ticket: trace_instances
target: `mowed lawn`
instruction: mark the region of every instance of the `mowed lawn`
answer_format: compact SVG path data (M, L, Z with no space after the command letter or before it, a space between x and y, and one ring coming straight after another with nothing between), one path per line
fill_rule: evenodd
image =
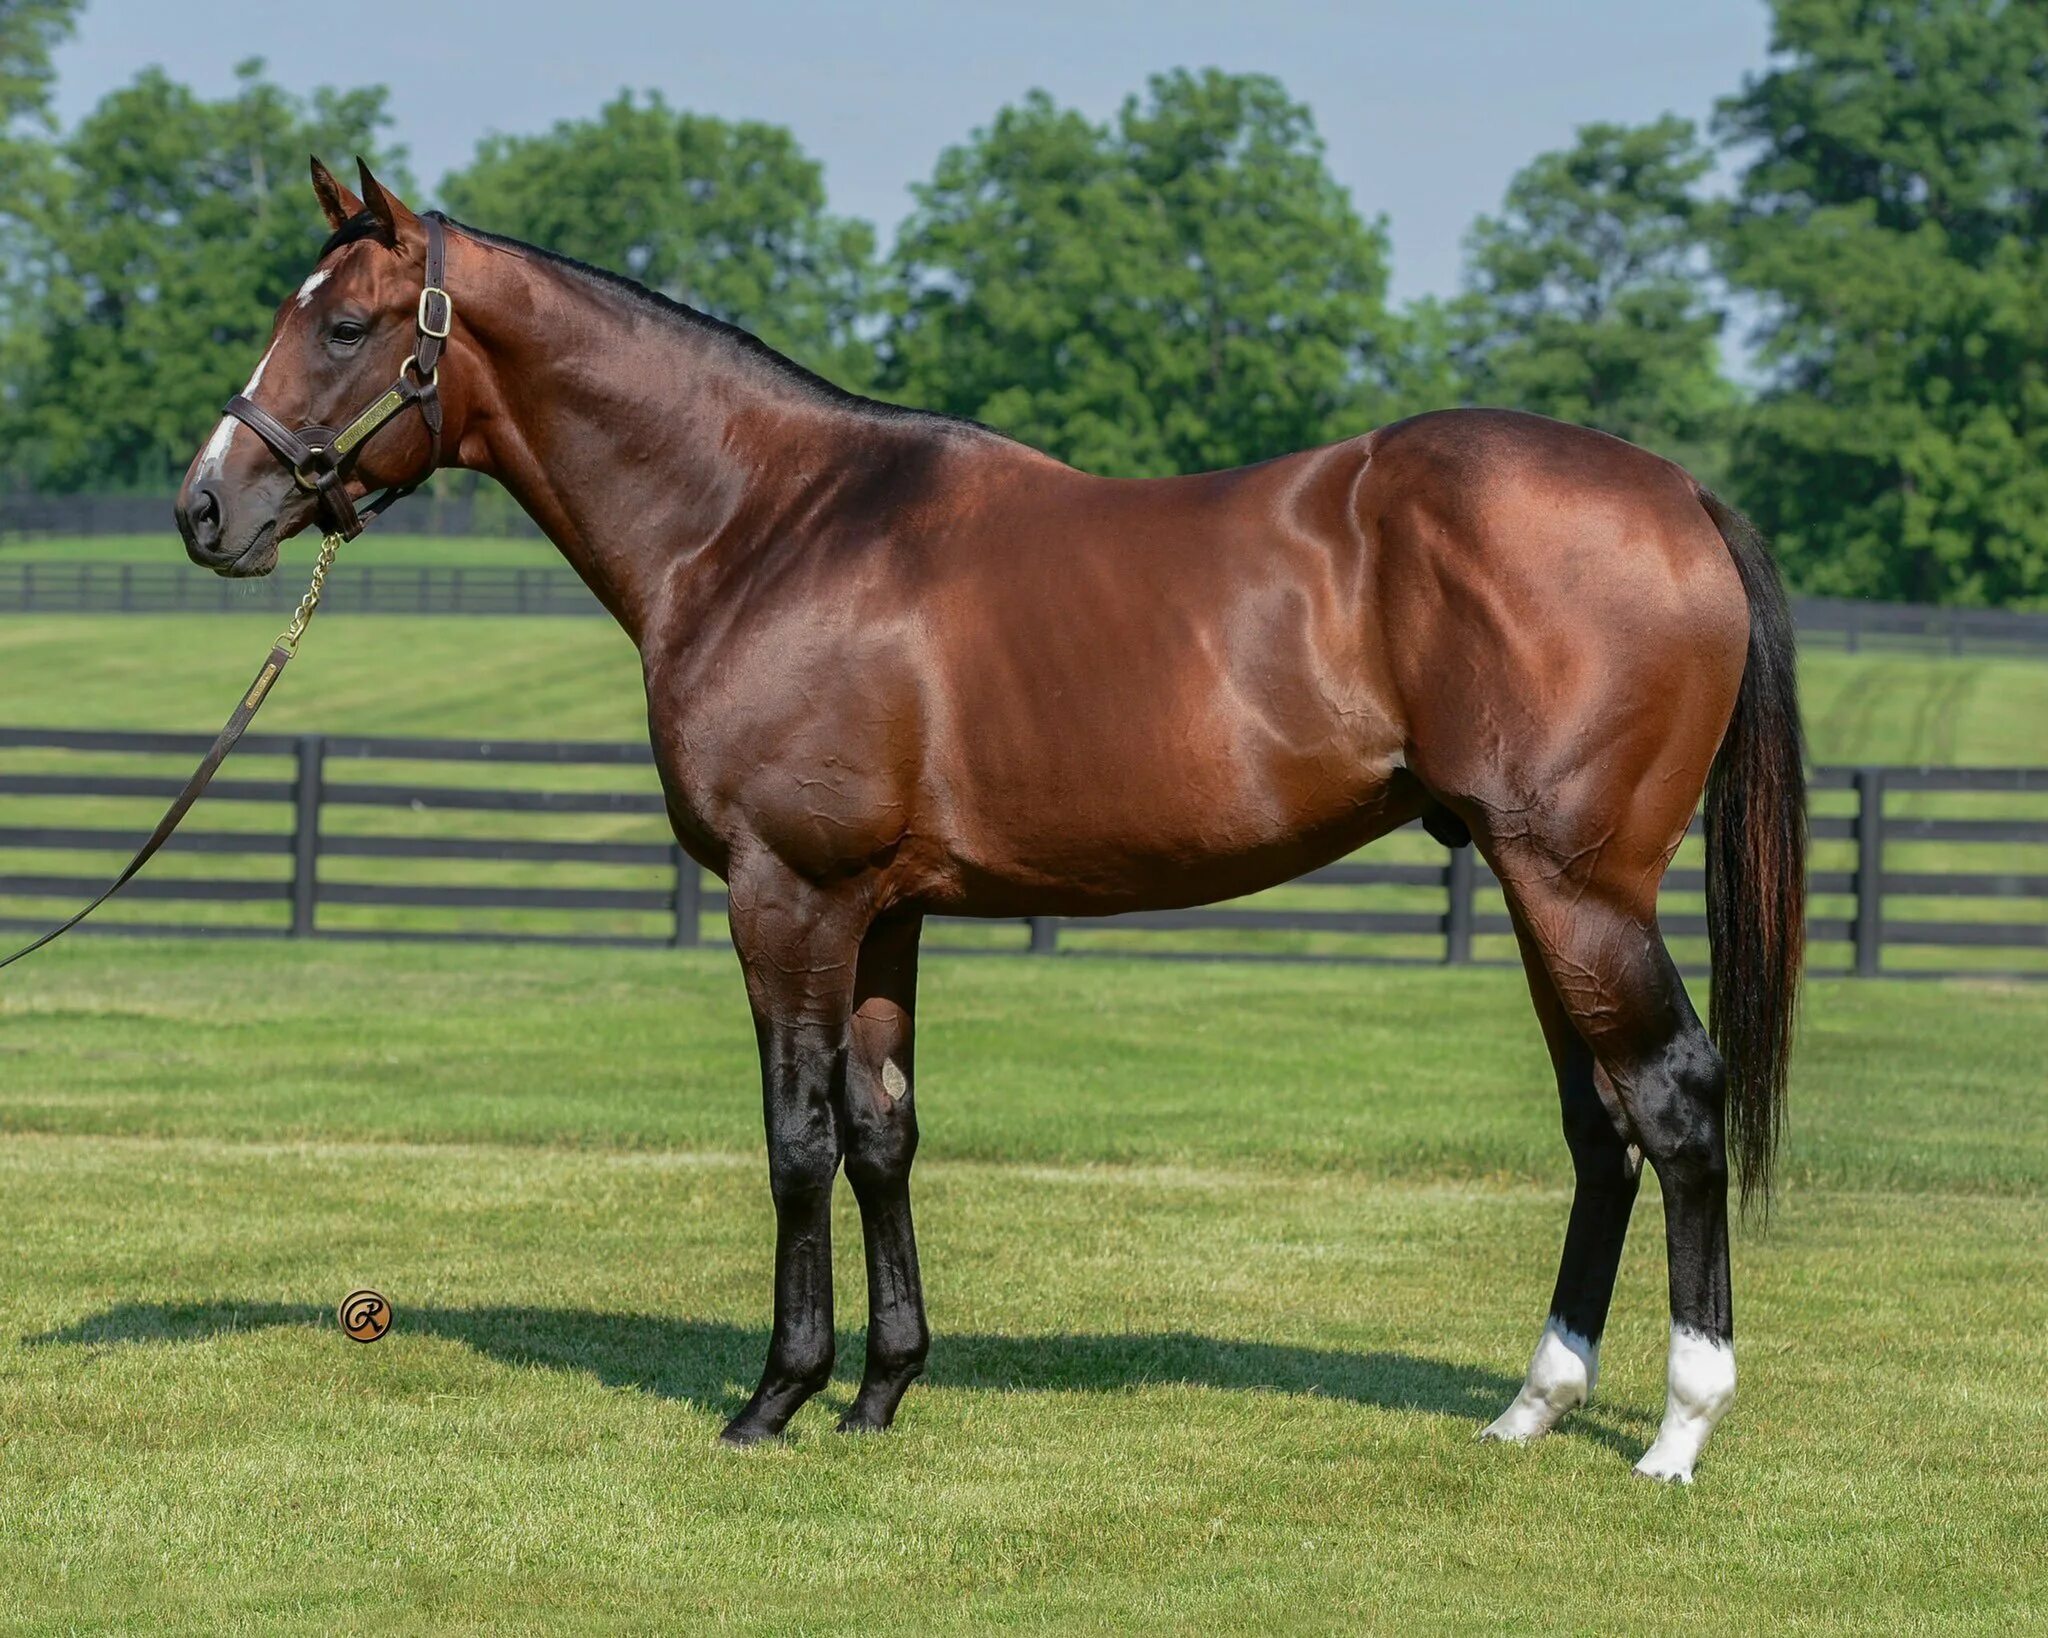
M0 1579L10 1630L782 1631L2018 1631L2048 1622L2040 1548L2048 1520L2048 1100L2042 1088L2048 990L2032 986L1820 983L1806 1013L1783 1194L1770 1229L1735 1245L1742 1395L1687 1492L1629 1474L1661 1411L1665 1318L1658 1194L1645 1186L1593 1409L1534 1449L1479 1446L1473 1435L1511 1396L1543 1313L1568 1196L1547 1067L1513 973L956 957L926 965L918 1095L927 1137L916 1189L936 1349L892 1436L850 1442L829 1432L858 1375L863 1298L856 1219L841 1202L839 1380L781 1447L734 1455L714 1435L751 1385L765 1341L771 1232L750 1032L731 955L75 941L0 980L0 1233L13 1254L0 1293ZM330 1309L358 1283L391 1295L398 1324L374 1347L343 1339Z
M829 1431L858 1377L864 1304L857 1218L841 1201L839 1380L784 1447L737 1456L714 1445L765 1350L771 1233L751 1032L731 954L73 940L0 977L0 1389L0 1628L28 1630L779 1631L2015 1631L2048 1624L2041 1547L2048 1525L2048 985L1819 982L1806 1011L1783 1193L1771 1227L1736 1242L1741 1400L1684 1493L1630 1475L1660 1416L1666 1320L1657 1189L1645 1185L1594 1408L1537 1449L1479 1447L1473 1435L1512 1396L1543 1315L1569 1194L1546 1059L1514 972L951 957L926 963L917 1194L936 1350L891 1437L850 1443ZM267 730L635 739L646 731L635 655L608 621L340 618L321 620L263 720ZM275 617L0 619L0 723L212 730L249 679ZM1816 761L2048 763L2048 665L1815 652L1802 672ZM398 1327L372 1348L344 1340L331 1309L359 1283L393 1297Z

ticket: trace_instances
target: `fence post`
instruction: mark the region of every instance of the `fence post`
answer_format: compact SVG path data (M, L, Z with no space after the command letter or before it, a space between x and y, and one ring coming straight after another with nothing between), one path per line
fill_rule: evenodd
M1472 848L1468 845L1449 849L1444 879L1447 895L1447 907L1445 919L1445 964L1468 965L1473 957L1475 874Z
M1855 871L1854 972L1858 977L1875 977L1880 973L1883 930L1884 773L1881 768L1863 767L1855 772L1857 862Z
M311 936L315 930L320 813L324 756L324 737L314 734L298 736L295 749L297 771L294 795L294 822L291 935L297 937Z
M1029 936L1028 953L1036 955L1054 955L1057 950L1057 919L1049 916L1033 916L1028 918Z
M697 947L701 936L701 868L679 845L672 845L671 852L674 870L672 948Z

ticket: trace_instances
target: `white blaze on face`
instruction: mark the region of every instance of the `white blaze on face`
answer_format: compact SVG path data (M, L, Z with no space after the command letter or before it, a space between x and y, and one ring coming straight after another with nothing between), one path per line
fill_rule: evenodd
M1656 1441L1636 1466L1636 1472L1653 1479L1690 1484L1698 1454L1735 1397L1736 1373L1732 1345L1674 1323L1669 1354L1667 1410Z
M197 475L202 478L214 478L219 476L235 437L241 429L241 423L232 416L223 416L202 450ZM331 277L332 269L321 269L309 275L298 290L296 304L297 310L307 307L318 290ZM262 357L242 391L242 396L253 399L283 333L282 328Z
M1588 1402L1597 1377L1598 1346L1568 1329L1553 1315L1548 1321L1533 1355L1525 1384L1507 1410L1481 1433L1482 1439L1522 1443L1545 1435L1567 1412Z
M200 478L218 478L234 438L242 425L235 417L223 415L202 451L197 473ZM277 340L273 340L253 372L241 395L253 399L267 366L276 348Z

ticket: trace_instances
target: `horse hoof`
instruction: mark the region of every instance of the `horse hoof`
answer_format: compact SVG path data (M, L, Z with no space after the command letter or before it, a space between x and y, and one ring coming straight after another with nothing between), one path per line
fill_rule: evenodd
M1533 1398L1525 1391L1492 1423L1479 1433L1480 1442L1497 1442L1526 1445L1544 1437L1577 1403L1560 1405Z
M1508 1420L1506 1416L1479 1430L1479 1442L1486 1446L1531 1446L1543 1436L1540 1427L1526 1432L1500 1425Z
M1520 1423L1511 1411L1504 1414L1479 1432L1477 1436L1479 1442L1527 1445L1544 1436L1547 1430L1540 1427L1529 1427Z
M718 1444L731 1449L750 1449L767 1442L779 1442L783 1439L782 1431L741 1419L737 1419L727 1425L719 1436Z
M1678 1459L1668 1454L1661 1454L1654 1446L1634 1467L1633 1471L1639 1476L1658 1482L1689 1486L1693 1483L1693 1468L1690 1462L1681 1463Z

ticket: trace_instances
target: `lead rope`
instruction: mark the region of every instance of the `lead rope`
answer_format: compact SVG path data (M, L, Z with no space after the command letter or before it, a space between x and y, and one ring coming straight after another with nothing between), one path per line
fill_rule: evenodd
M285 631L276 638L262 668L194 772L143 845L111 884L97 897L64 922L0 961L2 969L48 944L80 924L133 878L177 829L256 714L287 664L296 656L298 644L319 605L325 583L343 539L339 532L329 532L323 538L307 591L300 600Z
M325 582L344 538L339 532L328 532L323 538L314 566L308 589L302 597L286 629L277 640L277 645L295 655L298 643L319 605Z

